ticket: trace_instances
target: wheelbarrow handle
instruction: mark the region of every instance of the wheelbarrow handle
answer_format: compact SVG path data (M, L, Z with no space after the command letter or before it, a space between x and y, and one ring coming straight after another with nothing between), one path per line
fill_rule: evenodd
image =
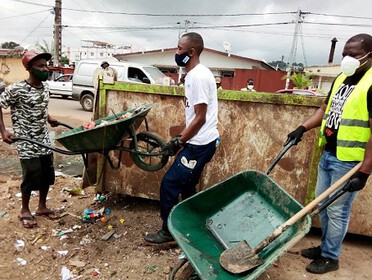
M70 129L75 129L73 127L65 123L58 121L54 124L56 124L56 126L63 126Z
M29 142L43 147L54 151L63 154L68 155L72 155L81 154L81 152L74 152L61 149L36 141L35 140L23 137L11 137L11 140L15 142L20 140Z
M269 174L276 165L288 150L294 145L296 145L296 139L292 139L287 145L286 144L283 148L274 159L268 168L266 172L267 175L269 175Z

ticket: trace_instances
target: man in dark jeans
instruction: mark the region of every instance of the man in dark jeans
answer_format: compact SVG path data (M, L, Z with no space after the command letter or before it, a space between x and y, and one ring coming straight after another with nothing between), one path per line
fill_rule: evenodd
M58 122L50 117L47 109L49 101L49 88L46 82L49 74L47 63L51 58L50 53L42 53L40 54L30 51L25 53L22 59L22 63L29 73L29 77L25 80L12 84L6 88L4 92L0 94L0 130L3 141L10 144L13 143L12 137L25 137L51 146L47 126L47 121L51 126L56 126ZM22 207L19 219L24 228L32 228L38 225L29 208L29 203L32 190L39 190L39 204L35 216L43 216L49 219L56 219L59 217L46 206L46 200L50 185L54 184L55 177L53 163L53 156L51 150L29 142L18 140L16 144L22 167L23 179L21 186L22 200ZM5 129L3 119L2 108L7 108L11 107L11 116L14 134Z
M343 50L343 59L341 63L342 72L334 81L324 104L297 129L288 134L288 141L295 139L297 143L306 131L320 126L320 137L319 146L324 148L319 164L315 196L319 196L323 192L360 162L362 162L361 167L344 186L349 191L339 198L319 214L322 233L321 241L319 246L302 250L300 255L313 260L305 269L311 273L322 274L339 269L339 258L343 240L347 232L352 204L359 191L363 189L372 170L372 67L372 36L368 34L359 34L350 38L346 43Z
M176 154L182 148L171 167L165 175L161 183L160 194L161 218L163 222L162 229L155 233L146 235L144 238L147 242L159 244L174 240L168 229L167 222L170 211L178 202L178 196L181 195L183 199L190 197L196 193L196 186L200 179L201 174L206 163L210 161L215 153L218 142L219 133L217 129L218 119L217 117L218 113L217 90L214 76L211 71L200 63L199 58L204 46L202 37L196 33L187 33L180 38L175 58L177 65L184 67L187 73L185 80L185 107L186 127L181 134L170 141L164 149L171 156Z

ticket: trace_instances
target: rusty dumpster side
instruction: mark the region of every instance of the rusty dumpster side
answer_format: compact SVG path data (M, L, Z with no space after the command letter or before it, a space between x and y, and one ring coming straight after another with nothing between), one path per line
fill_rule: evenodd
M206 167L198 187L201 191L244 170L251 169L265 172L271 161L281 149L288 133L298 126L322 104L325 98L256 92L248 94L244 92L219 90L219 128L221 139L220 145L213 159ZM99 117L110 115L112 111L118 112L139 106L146 103L153 103L155 107L148 113L147 118L150 129L166 140L179 133L184 125L184 99L182 87L151 86L117 82L113 85L102 85L99 109ZM313 198L317 172L317 166L321 152L317 145L318 131L314 129L306 134L300 144L292 148L278 164L270 175L273 179L299 202L304 205ZM151 173L143 171L134 165L129 155L125 155L122 159L122 164L120 170L112 170L107 166L99 188L108 191L152 199L159 199L159 188L161 180L171 161L160 171ZM372 196L371 182L359 195L353 206L352 216L348 232L372 236L372 221L368 218L372 213L372 206L369 202ZM116 157L114 152L110 155L115 162ZM312 224L318 224L316 218ZM141 126L138 131L145 130Z

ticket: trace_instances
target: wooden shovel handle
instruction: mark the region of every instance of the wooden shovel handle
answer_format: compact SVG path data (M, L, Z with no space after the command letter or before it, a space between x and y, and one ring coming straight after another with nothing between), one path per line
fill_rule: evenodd
M353 168L337 181L325 191L317 197L283 224L280 226L269 236L258 245L256 247L251 254L256 254L261 251L269 244L285 231L286 229L294 224L308 213L315 207L324 199L327 197L349 179L350 179L353 174L360 169L362 162L360 162Z

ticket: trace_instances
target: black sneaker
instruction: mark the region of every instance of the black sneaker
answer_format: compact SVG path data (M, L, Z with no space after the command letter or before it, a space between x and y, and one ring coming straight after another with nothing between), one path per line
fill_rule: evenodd
M300 254L304 257L309 259L313 259L314 260L320 258L321 256L322 251L320 246L316 246L318 247L314 247L306 249L301 250Z
M334 260L329 258L321 257L311 262L306 268L307 271L311 273L320 274L326 273L332 271L338 270L339 267L338 260Z
M149 234L145 235L144 237L145 241L152 243L159 244L161 244L174 241L174 239L169 232L167 232L163 230L159 230L157 233Z

